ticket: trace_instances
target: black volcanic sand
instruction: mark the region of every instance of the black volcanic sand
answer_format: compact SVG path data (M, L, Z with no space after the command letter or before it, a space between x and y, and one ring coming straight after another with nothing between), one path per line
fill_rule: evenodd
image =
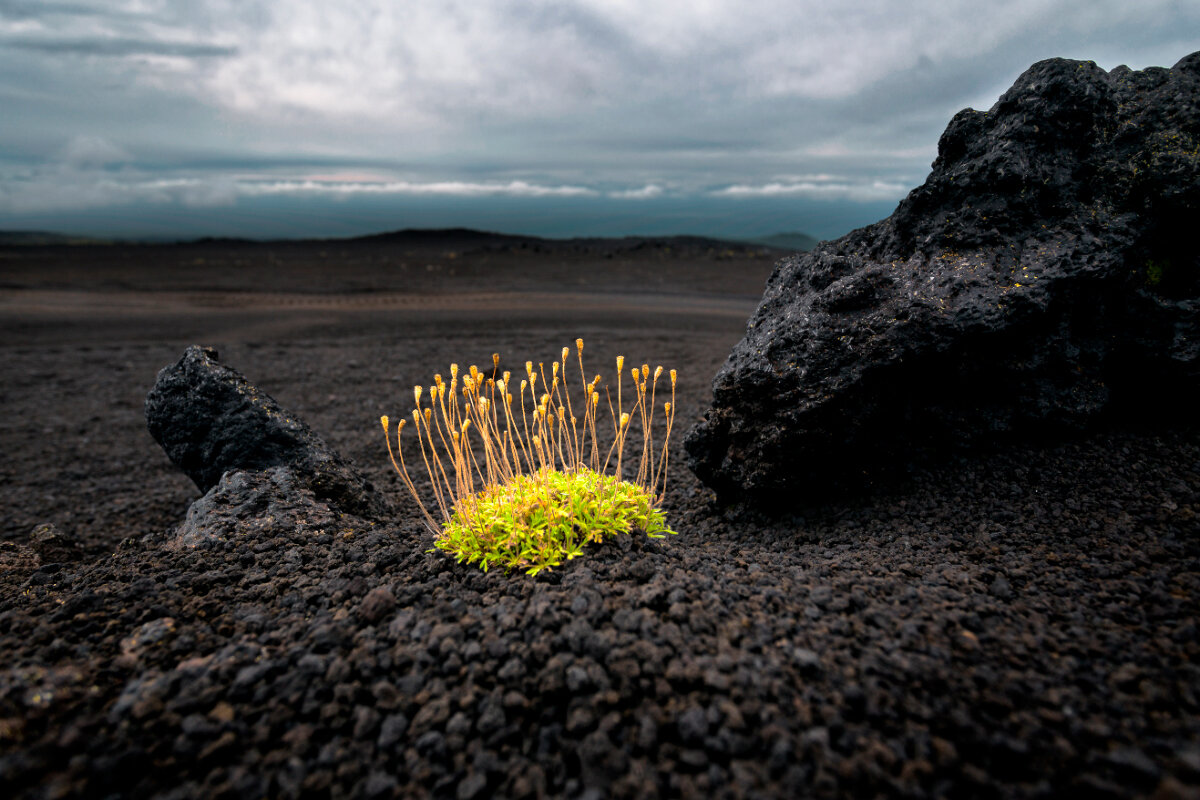
M698 246L472 249L472 243L411 255L404 242L377 241L349 251L328 245L0 249L4 381L0 394L0 654L0 783L5 797L121 796L234 797L840 796L1196 796L1199 789L1200 428L1137 419L1043 442L1019 442L915 469L899 482L774 521L723 513L676 456L665 508L678 536L659 541L623 536L538 579L466 568L436 553L387 467L377 416L406 414L412 385L455 362L549 360L580 334L591 368L609 375L612 354L680 370L679 434L709 402L709 380L743 331L772 263L769 257ZM197 491L147 435L140 408L157 372L193 343L207 344L390 490L402 513L386 523L341 516L303 496L280 499L274 518L256 517L224 550L182 551L169 542Z

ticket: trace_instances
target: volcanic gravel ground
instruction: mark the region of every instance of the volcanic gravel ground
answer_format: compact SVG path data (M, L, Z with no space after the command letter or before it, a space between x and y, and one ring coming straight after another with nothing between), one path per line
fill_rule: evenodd
M393 326L332 338L256 344L210 338L226 362L305 420L397 501L396 520L373 523L335 513L302 490L269 494L257 505L215 507L207 517L226 537L206 549L180 548L174 534L196 492L145 433L139 407L157 369L176 360L188 341L9 345L0 414L5 453L0 491L7 517L0 548L0 780L4 797L486 797L1071 796L1196 796L1199 791L1200 428L1181 424L1123 425L1043 442L1015 442L916 469L901 482L775 521L723 512L674 454L665 508L674 538L620 537L537 579L463 566L436 552L388 466L376 418L407 413L412 385L449 365L545 358L583 334L589 368L607 374L610 354L680 369L678 432L709 402L707 382L741 332L727 321L701 326L659 318L625 330L551 316L520 328ZM29 536L41 522L56 526L49 535Z

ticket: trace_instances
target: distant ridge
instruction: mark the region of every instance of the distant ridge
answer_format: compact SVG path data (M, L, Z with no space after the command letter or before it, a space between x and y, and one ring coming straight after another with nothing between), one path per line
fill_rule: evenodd
M788 232L775 234L765 237L746 240L752 243L783 250L806 252L812 250L819 241L813 237L801 232Z
M34 246L57 245L87 245L110 244L110 240L41 231L28 231L20 230L8 231L0 230L0 246Z
M551 251L583 252L601 249L606 251L639 250L650 248L710 249L727 250L765 249L786 250L791 248L760 241L721 239L692 235L552 238L482 231L468 228L448 228L444 229L408 229L337 240L349 243L385 243L418 247L432 247L470 249L511 248L535 248ZM795 234L781 234L788 237Z
M528 249L551 252L584 252L603 251L609 253L673 248L682 250L747 252L787 251L809 250L817 241L804 233L783 233L757 239L723 239L692 235L550 238L529 235L509 234L457 227L432 229L410 228L360 236L262 240L237 237L206 236L193 239L168 241L157 239L112 240L41 231L0 231L0 246L60 246L113 244L222 246L227 245L300 245L307 244L387 245L424 250L468 252L483 249Z
M538 237L507 234L458 227L441 229L418 229L410 228L352 237L325 240L357 243L392 244L404 244L424 246L465 245L478 246L511 244L523 241L537 241Z

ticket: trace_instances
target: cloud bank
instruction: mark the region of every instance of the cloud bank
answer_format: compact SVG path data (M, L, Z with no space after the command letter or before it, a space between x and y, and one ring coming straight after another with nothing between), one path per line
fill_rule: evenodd
M0 102L6 110L0 133L0 215L139 202L209 206L268 196L363 196L608 198L633 202L688 195L727 199L807 197L867 202L898 199L924 178L945 122L963 106L988 107L1028 64L1051 55L1095 60L1103 67L1169 65L1195 47L1200 5L1167 0L1024 0L992 5L966 0L817 2L813 0L450 0L431 4L370 0L344 4L307 0L79 0L71 2L0 1ZM360 174L353 180L324 179L339 174Z

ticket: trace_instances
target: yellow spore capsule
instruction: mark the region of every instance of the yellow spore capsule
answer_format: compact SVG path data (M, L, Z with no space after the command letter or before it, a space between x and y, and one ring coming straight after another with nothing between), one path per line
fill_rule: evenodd
M623 369L624 359L624 355L617 355L616 360L617 370L620 371Z
M420 404L423 390L423 386L418 385L414 387L414 396L416 404L418 405Z
M672 386L674 386L676 382L676 371L677 370L673 369L669 372Z
M383 428L386 434L389 428L389 419L387 415L383 415L380 419Z
M642 364L641 370L643 381L649 377L649 372L650 372L648 364Z
M623 428L629 423L630 416L628 412L621 413L620 423L620 427Z
M654 374L654 379L656 382L661 375L663 371L663 367L660 365L656 367Z
M580 353L584 347L583 339L578 337L575 341L577 349Z

